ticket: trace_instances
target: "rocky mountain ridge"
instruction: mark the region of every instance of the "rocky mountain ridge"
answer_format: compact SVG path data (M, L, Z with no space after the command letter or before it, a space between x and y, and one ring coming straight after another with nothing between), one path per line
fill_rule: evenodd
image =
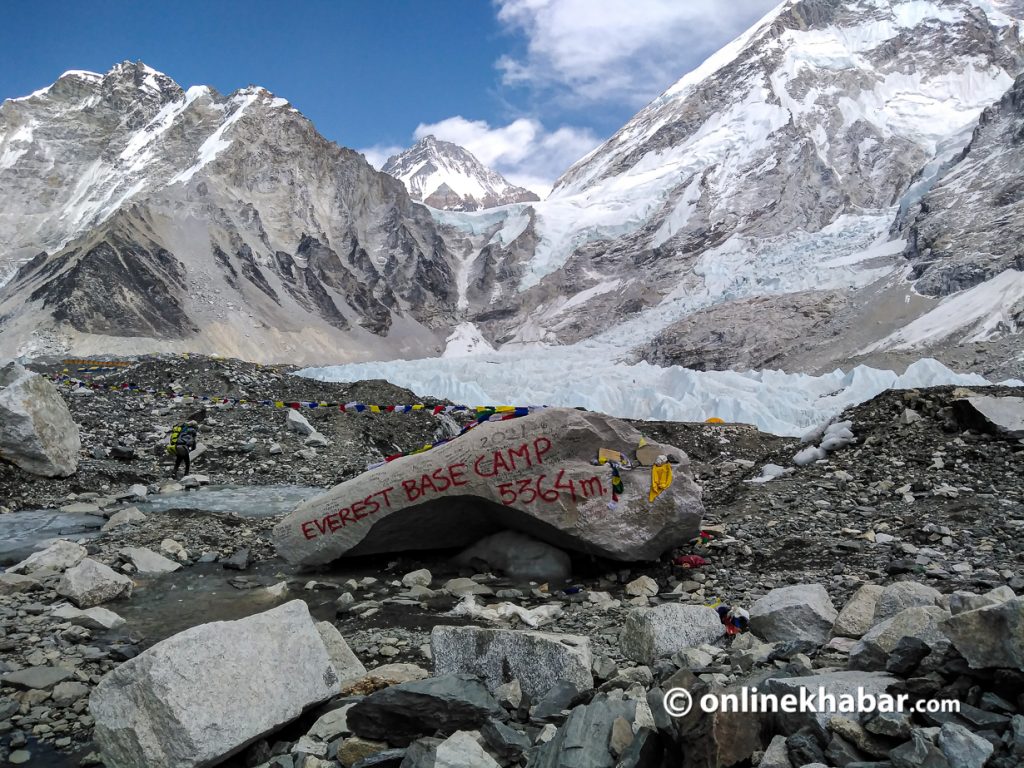
M898 367L927 354L958 365L976 343L985 375L1017 375L1024 362L1014 350L1024 286L1012 247L1018 229L1013 176L1019 157L1015 80L1024 68L1018 4L984 0L795 0L785 3L637 114L613 137L566 172L548 200L473 211L419 207L398 182L369 168L358 155L325 141L286 101L255 87L224 97L202 86L185 90L142 64L122 64L106 75L70 72L51 87L0 106L0 185L13 203L0 215L0 267L9 278L0 292L0 353L102 352L126 337L127 352L194 349L265 360L332 362L439 355L448 338L480 337L481 349L607 341L627 357L714 367L745 365L747 358L712 336L672 354L679 324L729 316L734 337L758 338L759 360L790 369L818 371L861 362ZM837 296L802 334L787 321L793 303L813 291ZM88 288L109 271L112 291ZM964 211L964 216L929 215L931 207ZM992 220L985 232L963 222ZM443 143L424 139L424 152Z
M203 85L184 90L144 64L124 62L105 75L68 72L51 87L0 106L0 181L7 203L0 217L0 266L8 277L0 293L0 351L9 354L66 349L103 353L120 337L127 351L169 348L230 352L260 360L347 355L395 355L436 346L435 329L447 330L455 299L446 247L427 209L412 202L401 183L372 169L359 154L326 141L299 112L262 88L250 87L226 97Z
M388 158L381 170L402 181L413 198L434 208L455 211L475 211L513 203L534 202L540 199L535 193L511 184L500 174L485 166L471 153L463 147L428 134L409 149Z

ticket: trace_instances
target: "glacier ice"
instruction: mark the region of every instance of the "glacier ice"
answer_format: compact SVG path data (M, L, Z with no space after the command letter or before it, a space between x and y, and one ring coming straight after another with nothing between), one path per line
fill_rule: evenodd
M818 376L778 371L695 371L676 366L663 368L644 363L629 364L615 360L615 349L597 350L592 344L561 347L539 347L469 356L352 364L302 369L297 375L325 381L346 382L380 378L424 396L444 398L466 405L544 405L586 408L624 418L651 420L702 421L715 416L727 422L752 424L764 431L780 435L803 436L810 428L828 421L847 407L869 400L885 390L942 385L980 386L991 383L978 374L958 374L932 358L915 361L902 375L861 365L848 372L838 370Z

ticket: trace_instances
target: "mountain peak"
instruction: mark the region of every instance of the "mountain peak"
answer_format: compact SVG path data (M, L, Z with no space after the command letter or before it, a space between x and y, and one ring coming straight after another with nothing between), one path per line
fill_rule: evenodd
M381 171L403 181L413 198L439 209L469 211L520 202L531 202L540 200L535 194L523 188L513 185L497 172L484 165L468 150L454 143L442 140L431 134L420 138L411 148L388 159Z

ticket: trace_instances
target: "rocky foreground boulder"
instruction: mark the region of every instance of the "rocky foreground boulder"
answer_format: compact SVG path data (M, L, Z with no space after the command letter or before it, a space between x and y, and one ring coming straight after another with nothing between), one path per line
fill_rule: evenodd
M703 512L699 489L693 480L686 454L673 446L644 445L644 451L673 458L671 484L659 494L652 486L652 467L621 469L621 491L615 491L612 465L597 465L596 459L602 447L631 456L641 444L641 435L627 423L603 415L568 409L546 409L514 420L483 423L456 440L423 453L400 458L352 479L303 504L274 528L274 543L279 553L292 564L315 565L347 556L466 545L500 529L516 529L559 547L626 561L651 560L697 535Z
M0 458L14 464L27 472L48 477L60 477L72 474L77 470L81 443L79 429L61 395L50 381L13 361L0 366Z
M189 768L213 765L301 714L305 709L328 699L340 690L338 674L305 603L297 599L271 610L241 620L200 625L170 637L113 670L95 687L88 704L95 721L95 738L108 768Z

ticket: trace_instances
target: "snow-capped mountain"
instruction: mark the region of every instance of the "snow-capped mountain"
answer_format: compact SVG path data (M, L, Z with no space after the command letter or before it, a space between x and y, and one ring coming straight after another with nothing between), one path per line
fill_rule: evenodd
M69 71L48 88L0 104L0 284L0 354L52 351L110 354L172 348L231 354L256 360L394 357L440 350L454 323L455 296L447 249L427 208L413 202L400 182L371 168L361 155L328 142L285 100L254 86L224 97L205 85L184 89L144 64L124 62L105 74Z
M480 257L457 272L473 294L487 294L491 301L475 320L492 343L572 343L627 323L635 330L637 344L686 317L728 303L809 291L839 292L847 298L905 267L900 232L889 233L897 217L967 145L984 110L1002 99L1024 67L1024 47L1017 18L1021 4L966 0L789 0L656 99L601 146L567 170L545 202L508 209L483 232ZM721 316L752 316L761 334L772 334L777 313L791 311L793 302L771 300L754 313L739 309ZM448 215L439 219L469 231L481 223ZM911 285L894 288L892 300L902 304ZM688 349L687 359L701 356L700 349ZM857 315L844 314L846 322L856 325Z
M749 365L825 371L849 361L902 366L927 351L953 365L978 367L993 378L1019 374L1023 273L1019 256L1020 84L1024 63L1019 0L788 0L652 102L607 141L567 171L544 202L511 202L484 210L444 210L428 180L440 178L464 209L499 188L466 152L432 139L388 162L403 181L373 170L358 154L327 142L284 100L253 86L225 97L203 86L186 89L141 64L122 64L105 75L72 71L44 90L0 105L0 282L0 354L52 348L83 353L191 348L257 359L334 360L437 356L446 346L453 361L549 345L574 345L581 365L595 355L709 369ZM404 184L428 198L429 208L413 201Z
M463 147L428 135L407 150L388 158L381 170L403 182L413 198L437 209L456 211L473 211L514 203L538 201L538 196L528 190L513 185L497 172L485 166L471 153Z

